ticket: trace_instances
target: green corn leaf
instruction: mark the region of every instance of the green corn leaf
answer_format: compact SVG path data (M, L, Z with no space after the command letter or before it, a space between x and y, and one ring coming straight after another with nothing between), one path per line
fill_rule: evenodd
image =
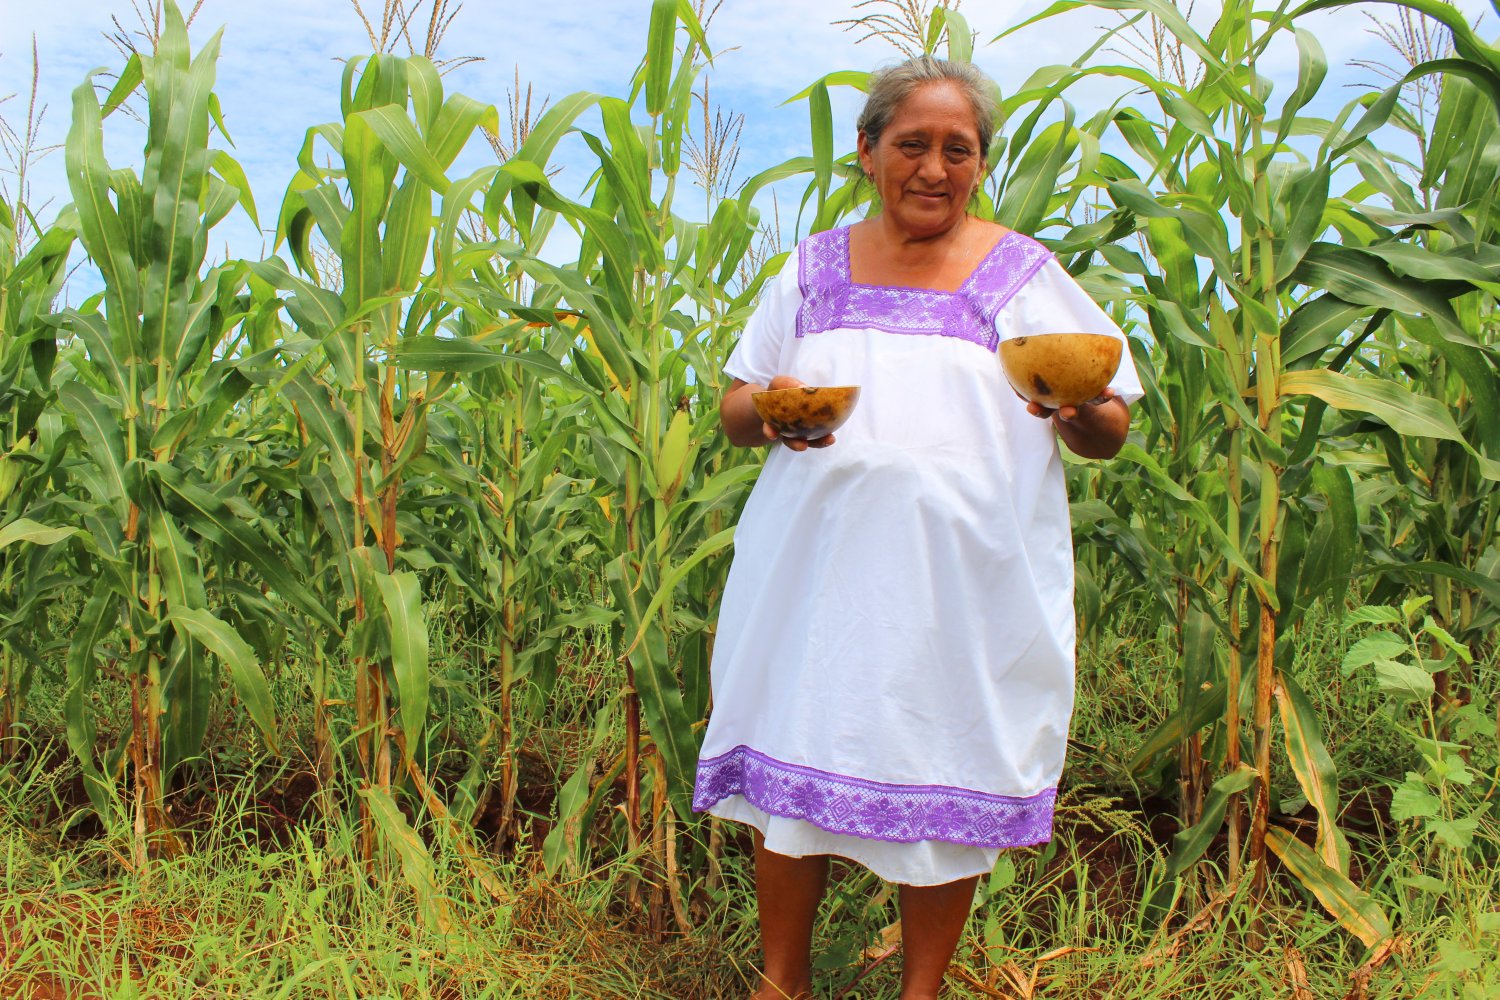
M406 58L407 84L411 97L411 107L418 126L422 134L430 139L430 134L444 102L444 90L439 71L429 58L414 55Z
M428 251L433 221L431 188L415 175L408 173L397 190L388 209L381 249L384 258L382 287L388 291L400 294L415 291Z
M174 610L169 617L183 639L196 640L223 662L228 668L237 692L272 752L276 752L278 743L273 700L269 686L255 653L234 628L208 611L201 609Z
M435 161L443 171L448 170L471 138L476 127L491 135L497 135L499 126L498 111L495 106L479 102L460 94L454 94L444 102L427 137L427 145Z
M64 706L67 742L83 772L85 789L96 812L103 818L111 818L115 791L109 767L100 768L96 760L97 734L93 713L95 709L91 697L97 672L96 648L119 623L121 596L106 585L96 588L85 603L71 634L66 663L66 692Z
M390 636L393 672L400 701L399 710L408 753L415 752L425 726L430 692L428 636L418 577L410 571L388 574L376 574L375 579L383 600Z
M379 141L380 145L392 154L401 165L440 195L447 190L448 183L443 166L428 147L401 105L392 104L359 112L346 127L345 146L348 154L349 131L353 121L361 121Z
M1277 827L1271 827L1267 832L1266 844L1286 866L1304 887L1309 890L1340 924L1369 948L1373 948L1388 940L1394 932L1389 920L1378 904L1344 875L1326 865L1318 855L1291 835Z
M1349 862L1349 844L1339 828L1338 779L1335 765L1325 746L1315 710L1305 694L1288 676L1278 674L1274 693L1283 725L1287 757L1304 795L1318 813L1317 852L1323 863L1336 872L1347 875Z
M1242 763L1238 769L1222 776L1213 783L1204 802L1202 816L1197 824L1176 834L1163 881L1147 899L1143 907L1143 913L1147 920L1156 923L1165 917L1176 893L1177 880L1199 860L1222 828L1230 798L1250 787L1256 776L1256 771L1248 765Z
M141 84L144 78L142 62L139 52L132 52L105 100L102 110L102 117L106 118L121 106Z
M48 546L79 533L79 529L70 526L50 527L22 516L0 528L0 550L18 542L25 542L33 545Z
M266 537L236 516L218 496L188 482L170 466L157 465L153 471L170 497L173 513L194 530L208 538L230 556L251 566L273 589L278 595L332 631L340 631L336 619L321 598L316 595L302 582L304 573L294 571L287 561L290 551L280 539Z
M579 116L603 99L603 95L591 92L575 92L552 105L537 121L526 139L516 152L515 159L527 161L539 167L545 167L558 142L573 128L573 124Z
M646 57L646 77L645 88L647 113L653 117L660 116L666 107L675 59L675 46L678 0L653 0L650 16Z
M1008 180L995 214L996 221L1024 233L1034 232L1046 215L1057 185L1062 168L1077 147L1078 137L1073 125L1074 112L1071 105L1063 102L1063 120L1047 126L1026 149Z
M820 81L813 86L809 98L809 103L814 179L818 191L820 208L827 197L832 175L834 155L833 150L832 117L830 97L826 83Z
M1163 721L1143 742L1128 764L1132 774L1144 774L1158 755L1180 744L1222 716L1227 702L1225 683L1221 681L1194 698L1189 712L1180 708Z
M345 224L339 249L344 283L342 300L349 311L357 311L364 302L381 294L382 262L380 252L380 230L386 208L392 195L394 164L388 163L384 148L370 124L371 119L355 114L347 123L343 146L345 171L353 198L353 210ZM355 379L362 378L362 373L356 372Z
M1283 396L1311 395L1336 408L1371 413L1387 423L1399 434L1462 441L1462 437L1448 409L1435 399L1417 395L1397 383L1375 378L1356 378L1321 369L1284 373L1280 382Z
M1369 307L1350 304L1332 295L1323 294L1304 302L1295 309L1282 326L1281 335L1281 356L1283 364L1289 368L1298 362L1309 361L1315 363L1328 348L1338 342L1340 337L1358 319L1369 312Z
M941 7L933 12L934 17L942 16L944 23L944 29L947 33L948 57L950 61L958 63L972 63L973 35L965 18L954 8Z
M433 253L437 269L436 279L440 285L457 277L450 271L460 246L459 236L460 227L468 213L474 210L474 197L492 185L500 171L495 167L486 167L451 185L448 192L443 196Z
M829 86L849 86L864 93L868 91L871 72L863 70L844 70L826 74L807 87L783 101L782 105L790 104L807 98L819 83Z
M388 790L380 787L360 788L359 793L370 808L371 815L382 836L383 842L393 846L400 860L403 877L414 893L418 910L429 930L441 935L447 935L455 929L450 903L438 884L435 863L424 842L410 826Z
M237 192L238 203L243 206L253 225L259 230L260 225L251 187L245 174L239 163L227 153L223 151L216 151L213 156L212 165L215 172Z
M643 711L652 737L665 763L668 779L668 793L680 816L691 814L690 794L698 747L692 726L700 720L688 718L674 666L668 655L667 639L658 615L645 615L641 600L644 592L661 592L650 586L650 581L635 574L629 568L630 553L626 552L608 564L607 579L617 607L622 611L625 635L640 635L641 640L628 655Z
M1293 26L1299 58L1297 83L1281 110L1276 142L1277 146L1286 139L1294 122L1296 113L1308 104L1322 85L1327 73L1327 57L1313 32Z
M110 168L104 156L100 108L91 82L86 81L73 92L73 120L65 146L65 163L69 186L80 225L82 241L104 279L109 313L117 331L122 333L132 325L140 310L139 274L129 249L133 244L110 196Z
M126 495L124 476L125 447L119 419L110 412L102 399L82 381L69 381L59 387L58 398L63 407L73 418L87 446L88 459L98 468L105 494L96 497L100 502L114 505L122 521L125 513Z

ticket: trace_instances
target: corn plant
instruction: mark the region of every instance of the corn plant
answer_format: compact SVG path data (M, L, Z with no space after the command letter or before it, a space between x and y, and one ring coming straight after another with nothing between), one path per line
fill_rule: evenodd
M430 700L427 619L418 575L397 565L404 539L419 538L428 559L447 559L447 546L426 536L419 522L402 516L403 479L423 470L420 460L428 446L428 410L453 380L409 375L396 356L404 338L433 338L451 309L423 273L434 229L433 196L449 189L445 172L479 125L495 129L496 110L458 94L445 96L436 67L427 58L378 55L346 63L342 86L343 121L311 128L281 210L277 241L289 239L301 276L275 258L256 266L259 278L291 293L285 307L306 344L282 345L283 355L297 353L277 382L308 434L308 448L325 458L334 490L310 478L305 487L337 528L340 574L352 612L350 636L356 692L355 747L361 775L362 852L368 862L375 856L378 820L393 815L387 805L397 761L391 736L400 741L400 762L414 773ZM314 228L336 255L336 275L321 276L310 247ZM339 166L317 167L312 152L319 137L327 143ZM460 465L452 460L435 470L436 480L447 485ZM341 281L342 288L325 287L328 276Z
M19 200L14 207L0 199L0 410L5 416L0 432L0 622L0 740L0 763L9 759L15 747L11 732L23 716L27 693L39 667L58 645L45 614L49 602L68 587L67 566L59 566L55 546L73 533L69 528L52 526L58 516L56 497L49 496L48 481L67 450L42 419L56 399L51 377L56 358L56 332L48 322L66 272L67 259L75 239L74 230L55 224L23 256L20 251L18 217L29 210Z
M248 185L233 158L209 147L218 36L192 57L181 13L169 2L156 51L133 56L103 108L89 80L75 91L65 159L82 244L103 278L103 314L89 308L67 311L60 321L84 348L57 393L84 446L68 472L90 495L69 513L87 552L80 568L93 580L68 655L68 732L98 809L108 810L115 766L97 766L89 694L96 677L98 649L118 628L124 635L119 659L130 684L128 755L133 776L134 846L142 857L148 846L175 847L163 801L170 769L200 749L218 683L217 662L225 664L239 696L270 747L277 745L277 727L260 655L214 604L233 605L223 592L210 599L215 566L247 562L287 600L326 616L289 569L283 552L257 518L225 501L218 482L202 478L218 464L211 456L219 422L250 386L233 362L213 356L242 311L246 266L235 261L204 268L209 230L239 204L254 216ZM139 84L144 84L149 113L143 173L111 168L103 156L102 121Z
M1348 470L1327 462L1320 421L1327 407L1367 414L1397 435L1451 441L1487 475L1495 473L1485 437L1466 438L1442 402L1390 379L1356 379L1342 373L1367 339L1399 313L1431 323L1431 348L1445 356L1466 355L1472 391L1488 393L1464 330L1443 295L1385 262L1386 257L1421 253L1408 243L1346 238L1343 245L1319 241L1329 227L1343 228L1343 206L1362 198L1362 189L1333 201L1329 186L1344 162L1380 177L1381 156L1367 138L1391 117L1398 91L1388 90L1364 108L1352 104L1332 123L1300 117L1327 73L1321 47L1282 4L1257 27L1250 4L1227 5L1210 35L1202 37L1174 8L1154 3L1098 3L1153 14L1206 68L1201 82L1191 87L1151 80L1160 117L1134 110L1114 115L1114 127L1149 169L1147 182L1125 173L1103 185L1121 217L1138 219L1155 267L1116 248L1104 257L1120 274L1144 277L1136 295L1172 368L1163 372L1162 394L1147 393L1154 427L1172 429L1168 464L1130 445L1121 456L1139 466L1172 498L1179 527L1190 517L1202 540L1186 545L1153 544L1180 582L1174 615L1198 638L1183 645L1183 695L1177 714L1143 750L1142 761L1173 739L1185 739L1184 757L1201 747L1195 733L1221 711L1215 733L1220 777L1198 803L1199 824L1181 835L1168 875L1183 872L1228 814L1232 868L1241 842L1237 794L1254 783L1247 849L1257 893L1264 884L1272 767L1271 724L1274 704L1286 735L1286 760L1319 817L1317 863L1292 868L1369 945L1389 936L1389 925L1347 879L1347 846L1337 826L1337 779L1307 699L1284 667L1290 631L1319 596L1340 593L1357 557L1353 480ZM1298 82L1271 118L1270 91L1254 70L1263 51L1285 32L1292 32L1300 55ZM1215 678L1203 615L1217 620L1228 646L1225 677ZM1290 143L1299 135L1318 140L1311 160ZM1218 580L1186 571L1217 563ZM1242 751L1241 723L1248 723L1249 753ZM1222 456L1223 466L1196 464L1209 455ZM1247 597L1255 610L1246 622L1240 608ZM1210 597L1190 612L1189 594ZM1413 210L1398 200L1393 217ZM1075 5L1059 4L1038 19Z
M625 835L629 850L644 845L656 871L671 873L678 866L675 826L691 816L688 799L697 746L693 730L707 709L707 664L703 639L709 607L701 607L689 636L681 637L674 595L678 584L729 543L732 528L705 534L709 511L730 502L751 473L742 465L713 464L704 443L715 439L716 401L699 391L726 353L725 314L748 307L753 287L728 311L712 288L733 278L755 232L747 198L720 201L705 224L692 223L673 214L696 76L707 53L702 27L689 3L658 0L652 11L646 58L636 78L633 97L643 97L647 123L636 123L631 102L584 94L559 102L509 163L486 172L485 208L491 231L505 225L524 236L520 246L499 244L482 252L499 251L539 284L560 289L564 306L578 315L568 379L585 393L599 430L593 452L610 497L590 518L612 600L611 620L627 678L620 702L627 729L622 770L626 781ZM598 107L604 135L582 134L600 164L590 205L563 197L547 182L540 153L585 107ZM544 263L528 251L524 238L538 207L557 213L579 229L583 242L577 265L565 268ZM643 776L642 721L651 735L652 770ZM667 896L680 924L687 921L674 884ZM662 920L662 895L653 895L652 923ZM702 467L710 472L695 494L689 491ZM686 31L682 50L677 52L679 25ZM643 796L650 789L649 813L643 816Z

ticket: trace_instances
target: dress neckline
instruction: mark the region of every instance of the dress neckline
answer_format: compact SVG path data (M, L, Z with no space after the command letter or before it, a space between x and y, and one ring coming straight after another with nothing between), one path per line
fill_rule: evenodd
M852 276L851 243L852 225L842 227L842 250L845 275L850 287L880 291L914 292L945 296L955 296L963 294L976 279L991 259L1011 237L1018 235L1015 230L1007 229L973 267L962 283L953 290L916 286L856 282Z

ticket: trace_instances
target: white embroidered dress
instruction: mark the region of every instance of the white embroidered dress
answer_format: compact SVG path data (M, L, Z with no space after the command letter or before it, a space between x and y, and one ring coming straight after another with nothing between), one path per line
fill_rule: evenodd
M1038 242L1007 232L957 292L860 285L850 281L847 227L813 235L798 247L754 314L724 370L733 377L762 384L783 373L813 385L862 385L860 401L832 447L799 453L773 446L738 526L711 667L713 708L698 766L694 807L759 828L770 850L786 855L834 854L857 861L888 881L922 886L991 871L1000 849L1050 840L1053 807L1073 701L1073 553L1062 465L1052 424L1029 415L1000 372L998 340L1056 331L1121 332ZM1127 347L1112 387L1129 400L1139 397L1140 385Z

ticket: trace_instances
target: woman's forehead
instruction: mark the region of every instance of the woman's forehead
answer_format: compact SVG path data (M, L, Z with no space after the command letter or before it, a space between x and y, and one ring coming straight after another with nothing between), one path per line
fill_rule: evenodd
M971 103L959 88L945 81L935 81L922 84L901 100L894 109L889 127L901 131L940 129L944 131L966 131L977 136L978 130L975 111Z

